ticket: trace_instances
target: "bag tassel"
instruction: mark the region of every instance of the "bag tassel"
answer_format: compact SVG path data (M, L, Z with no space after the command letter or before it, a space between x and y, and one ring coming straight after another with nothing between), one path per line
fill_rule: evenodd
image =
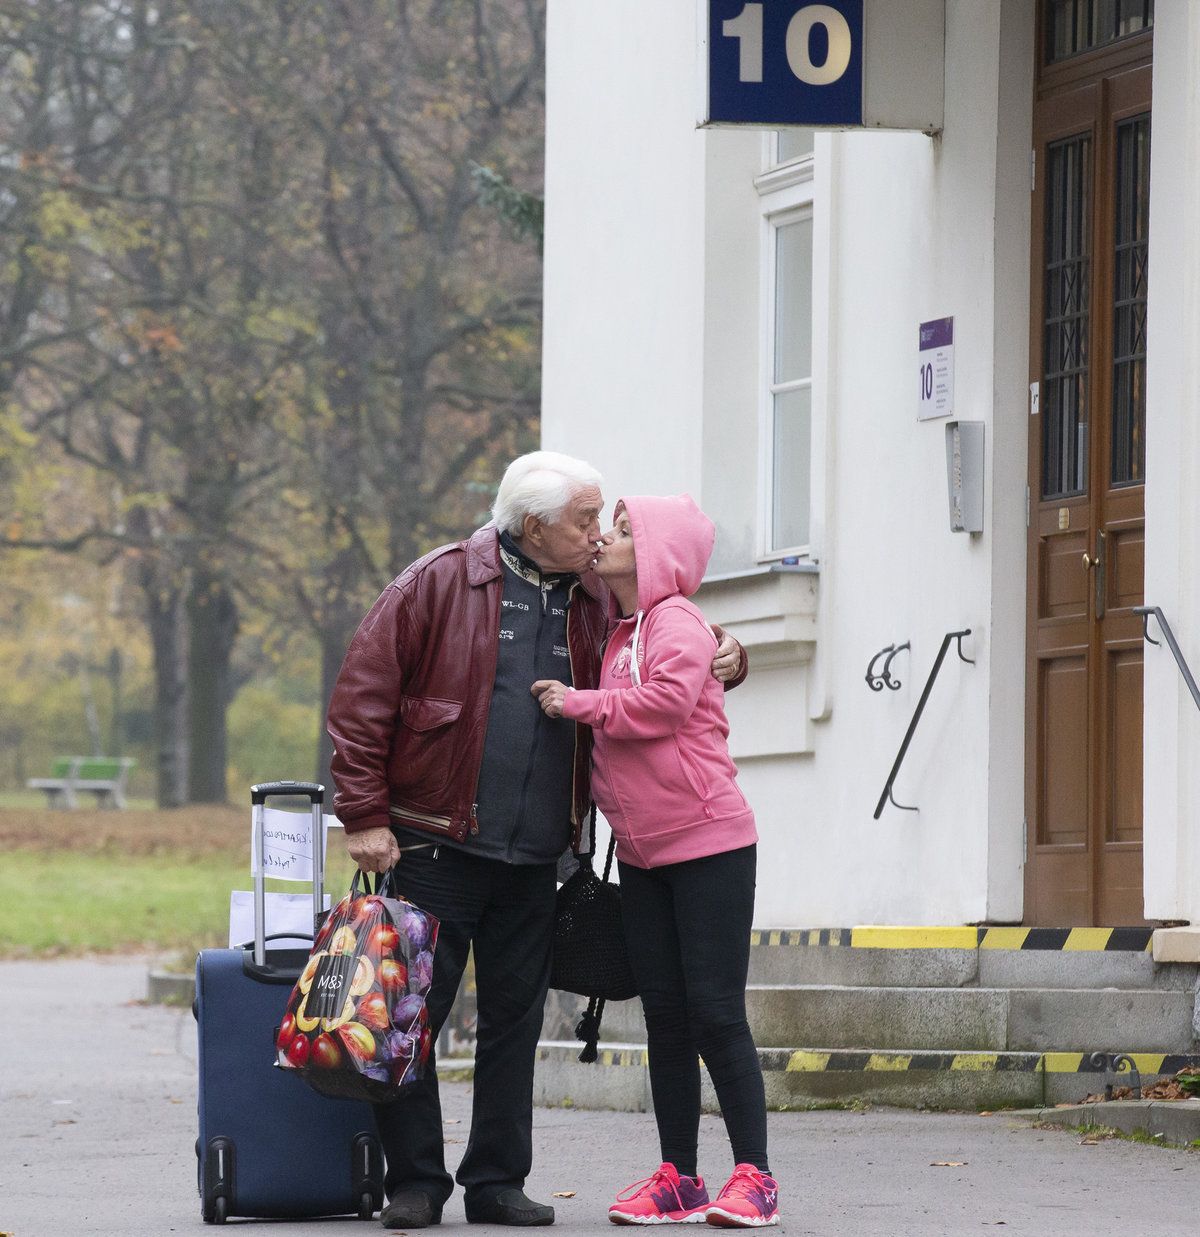
M578 1058L580 1063L594 1063L598 1058L598 1042L602 1015L605 1002L603 998L592 998L589 1002L587 1009L580 1019L575 1029L576 1037L584 1042L584 1046Z

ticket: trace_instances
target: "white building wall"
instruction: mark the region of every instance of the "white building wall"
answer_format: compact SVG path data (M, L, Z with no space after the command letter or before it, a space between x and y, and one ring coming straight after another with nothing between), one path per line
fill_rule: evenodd
M623 493L689 492L702 502L700 414L703 370L705 135L694 130L695 39L691 4L598 3L593 0L551 0L548 9L543 445L585 457L605 474L610 503Z
M1200 5L1190 2L1155 6L1148 323L1145 600L1162 608L1194 672L1200 671L1200 590L1196 583L1200 556L1200 384L1200 238L1195 221L1200 215L1200 71ZM1146 917L1153 919L1200 921L1200 855L1196 807L1200 800L1200 716L1164 643L1145 650L1144 801ZM1152 621L1151 635L1162 639Z
M695 131L695 6L643 4L635 0L550 0L549 42L544 443L589 457L606 472L608 493L690 489L718 524L713 572L732 577L706 585L700 599L712 619L727 624L751 650L752 678L728 698L733 750L763 835L756 920L762 926L1020 921L1024 760L1025 491L1028 436L1029 148L1035 2L947 0L945 127L941 137L894 133L819 134L817 146L814 491L814 575L764 573L755 557L757 515L761 209L753 177L761 170L762 142L757 132ZM955 416L986 424L985 532L974 537L948 531L943 421L916 422L917 324L946 314L955 317ZM921 810L871 815L944 633L970 626L965 665L950 651L896 785L895 798ZM893 662L902 690L872 694L863 679L872 653L909 639L913 647ZM1195 393L1194 359L1179 348L1177 386ZM1177 140L1200 120L1193 97ZM1156 105L1155 176L1164 141ZM1151 512L1160 524L1177 516L1170 506ZM1195 31L1177 56L1196 56Z

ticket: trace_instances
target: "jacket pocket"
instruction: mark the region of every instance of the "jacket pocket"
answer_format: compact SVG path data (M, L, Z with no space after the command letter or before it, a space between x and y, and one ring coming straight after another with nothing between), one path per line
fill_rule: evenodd
M401 723L410 729L422 732L432 730L457 720L463 707L461 702L441 698L409 696L405 695L401 697L399 716Z
M683 743L676 738L675 742L677 755L686 780L697 798L703 801L708 800L712 788L695 758L688 752Z
M394 796L411 803L440 811L448 810L442 799L457 763L461 743L457 725L463 709L462 702L432 697L402 696L389 767L389 781Z

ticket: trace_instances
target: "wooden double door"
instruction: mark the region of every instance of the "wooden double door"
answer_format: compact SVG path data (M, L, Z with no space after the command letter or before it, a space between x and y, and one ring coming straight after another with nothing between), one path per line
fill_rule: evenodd
M1025 922L1035 925L1128 925L1144 923L1142 864L1143 642L1141 620L1131 609L1143 603L1147 262L1151 84L1149 32L1039 69L1033 139L1027 674Z

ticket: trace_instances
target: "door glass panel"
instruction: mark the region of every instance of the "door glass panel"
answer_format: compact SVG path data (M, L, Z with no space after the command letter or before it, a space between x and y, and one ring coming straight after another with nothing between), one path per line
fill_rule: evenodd
M1145 447L1146 323L1150 130L1148 114L1118 123L1116 133L1115 219L1111 481L1114 487L1144 482Z
M1046 63L1052 63L1083 52L1087 52L1139 33L1153 26L1154 0L1049 0L1046 6Z
M1089 284L1090 274L1090 136L1079 136L1050 145L1047 150L1044 279L1042 499L1058 498L1085 493L1087 472Z

